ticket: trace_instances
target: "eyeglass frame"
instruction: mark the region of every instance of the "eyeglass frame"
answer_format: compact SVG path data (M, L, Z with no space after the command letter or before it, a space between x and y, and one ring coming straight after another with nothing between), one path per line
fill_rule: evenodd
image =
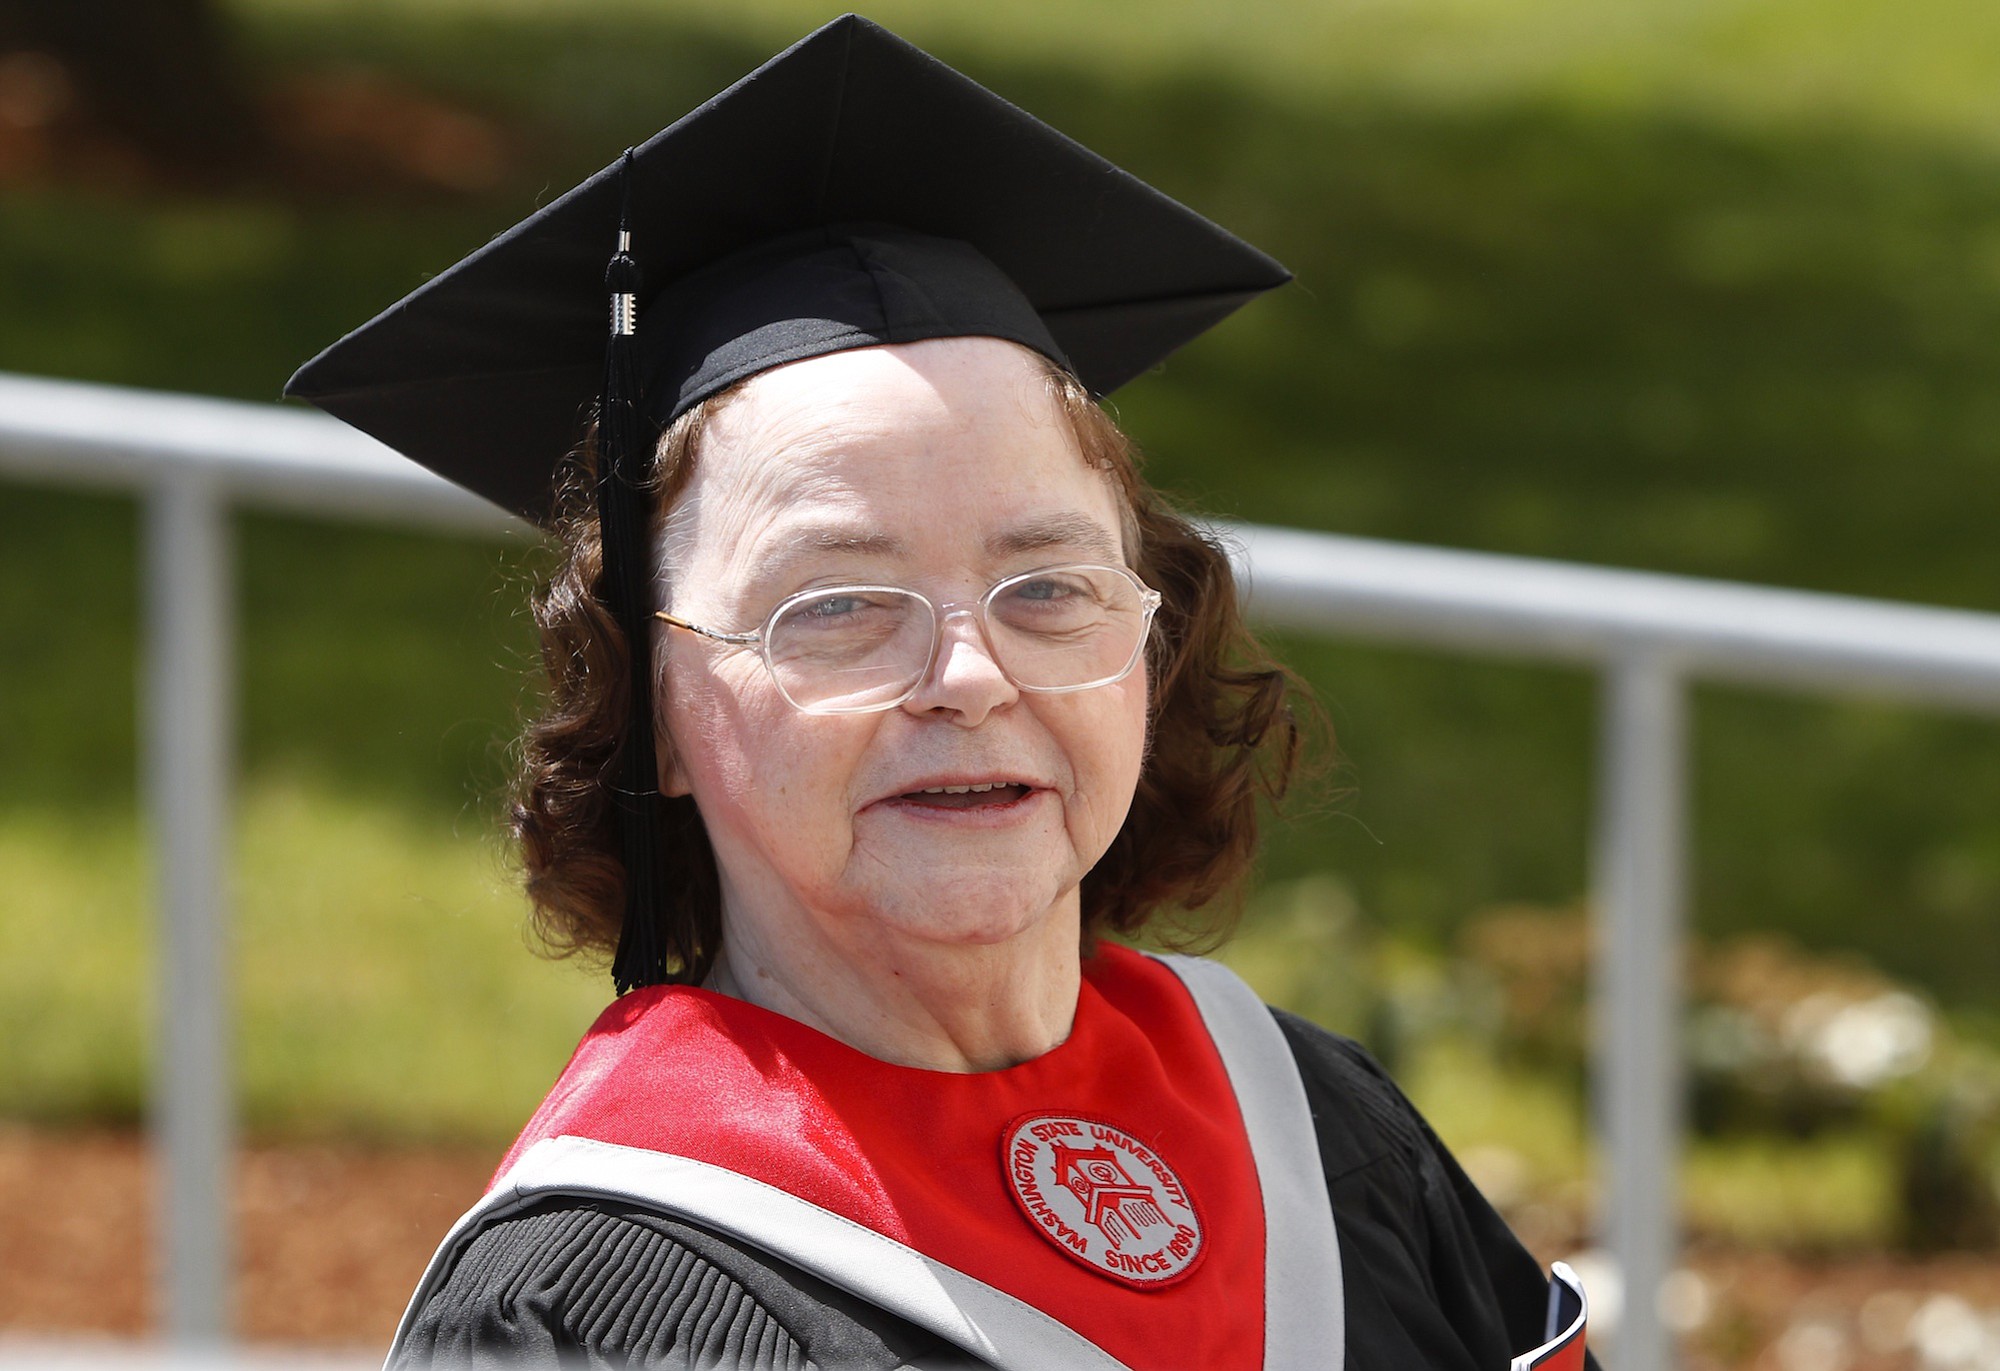
M845 715L882 712L899 707L917 694L936 666L948 618L967 614L976 620L988 654L1005 679L1018 690L1039 694L1067 694L1114 684L1130 675L1141 659L1164 596L1126 566L1084 562L1042 567L1000 578L976 600L939 603L915 589L884 583L849 583L809 588L781 599L757 630L728 632L699 625L660 609L652 616L670 625L731 646L756 647L781 695L802 714ZM769 633L785 612L812 599L843 592L889 592L912 596L931 610L933 623L932 643L927 658L907 689L893 699L868 705L831 708L801 705L786 688L769 650ZM1123 577L1141 593L1142 627L1126 665L1113 675L1075 685L1033 686L1017 680L995 648L988 613L993 598L1005 588L1040 576L1067 571L1108 571Z

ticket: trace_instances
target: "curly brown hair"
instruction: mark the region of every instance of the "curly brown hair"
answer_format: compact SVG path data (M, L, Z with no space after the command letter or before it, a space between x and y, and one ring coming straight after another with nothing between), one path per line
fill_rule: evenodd
M1300 759L1302 732L1293 704L1296 678L1265 653L1242 621L1232 566L1214 537L1174 510L1141 476L1139 452L1111 417L1066 370L1045 362L1049 390L1088 464L1106 472L1123 496L1132 570L1163 595L1148 651L1150 743L1135 797L1120 832L1080 887L1084 945L1105 934L1138 936L1157 912L1205 908L1236 885L1255 857L1259 799L1284 795ZM511 806L536 933L550 953L611 955L620 940L625 881L612 788L631 710L626 637L600 598L602 558L593 498L594 442L588 439L559 468L552 526L562 561L533 601L548 685L542 712L526 727ZM668 907L660 911L660 934L674 981L699 982L721 946L720 897L713 851L691 798L657 798ZM693 406L661 434L650 474L651 544L659 547L663 521L692 474L706 424L734 389ZM1239 903L1225 900L1210 919L1183 929L1178 944L1217 942L1232 928Z

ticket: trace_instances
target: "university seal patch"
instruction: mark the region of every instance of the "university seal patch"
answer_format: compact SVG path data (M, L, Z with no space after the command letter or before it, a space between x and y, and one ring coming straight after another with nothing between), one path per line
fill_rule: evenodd
M1015 1121L1003 1135L1003 1163L1010 1189L1029 1222L1063 1252L1097 1271L1139 1287L1158 1288L1189 1275L1204 1250L1202 1226L1191 1196L1176 1173L1157 1153L1120 1128L1082 1116L1032 1113Z

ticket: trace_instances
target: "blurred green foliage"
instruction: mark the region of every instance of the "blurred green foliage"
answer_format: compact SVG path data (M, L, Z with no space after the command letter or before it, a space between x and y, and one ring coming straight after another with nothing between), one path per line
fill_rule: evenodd
M951 6L897 0L874 15L1288 261L1301 284L1253 307L1117 398L1159 481L1208 512L1354 533L2000 610L1991 525L2000 489L2000 153L1989 111L2000 11L1957 0L1639 0L1612 8L1553 0ZM245 797L240 856L251 1118L273 1127L502 1130L553 1066L535 1033L574 1034L595 985L520 956L520 907L485 858L532 645L519 607L534 555L521 549L251 515L239 535ZM573 6L550 0L237 0L242 47L267 80L362 79L435 94L494 129L507 154L486 190L355 195L290 185L197 197L55 184L0 199L0 368L271 400L298 361L832 12L787 0ZM144 962L133 814L136 522L126 502L8 485L0 495L0 853L0 1005L10 1042L103 1041L103 1058L64 1077L58 1050L0 1057L0 1111L132 1113ZM1816 947L1851 947L1972 1015L1992 992L1991 921L2000 905L2000 731L1984 720L1703 689L1697 709L1695 920L1712 935L1767 927ZM1340 872L1358 922L1437 951L1471 912L1499 901L1573 902L1585 888L1594 684L1566 670L1301 640L1281 644L1330 709L1342 748L1338 799L1305 804L1270 838L1269 875ZM411 1036L447 1044L438 1017L470 1012L548 999L499 1028L522 1072L499 1104L449 1103L483 1058L470 1041L439 1056L435 1116L369 1095L367 1057ZM319 1003L339 972L406 961L426 969L329 1009L356 1056L335 1063L328 1040L285 1047L284 1007ZM1307 947L1315 912L1258 915L1257 935ZM1294 989L1339 1021L1343 970L1332 967ZM299 825L316 809L346 836L331 871ZM45 973L63 947L80 951L89 974ZM438 1018L395 1008L418 995Z
M421 820L336 789L267 777L242 796L232 948L237 965L235 1078L240 1118L259 1135L326 1135L392 1139L504 1140L523 1122L606 997L602 976L548 966L528 957L520 932L520 903L493 833L437 814ZM155 1006L147 973L153 930L141 914L143 837L128 815L86 823L14 810L0 822L0 860L8 877L0 939L0 1114L129 1124L140 1118Z

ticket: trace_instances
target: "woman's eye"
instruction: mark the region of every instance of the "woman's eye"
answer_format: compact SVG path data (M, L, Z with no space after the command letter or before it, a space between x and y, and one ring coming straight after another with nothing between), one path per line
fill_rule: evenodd
M1076 595L1079 591L1079 586L1059 578L1038 578L1034 580L1019 583L1008 593L1017 598L1036 601L1054 601Z
M900 618L908 613L904 596L891 592L836 589L814 594L793 603L780 616L779 625L819 631L857 629Z
M832 619L858 612L865 606L860 597L849 595L834 595L807 602L797 607L794 612L809 619Z

